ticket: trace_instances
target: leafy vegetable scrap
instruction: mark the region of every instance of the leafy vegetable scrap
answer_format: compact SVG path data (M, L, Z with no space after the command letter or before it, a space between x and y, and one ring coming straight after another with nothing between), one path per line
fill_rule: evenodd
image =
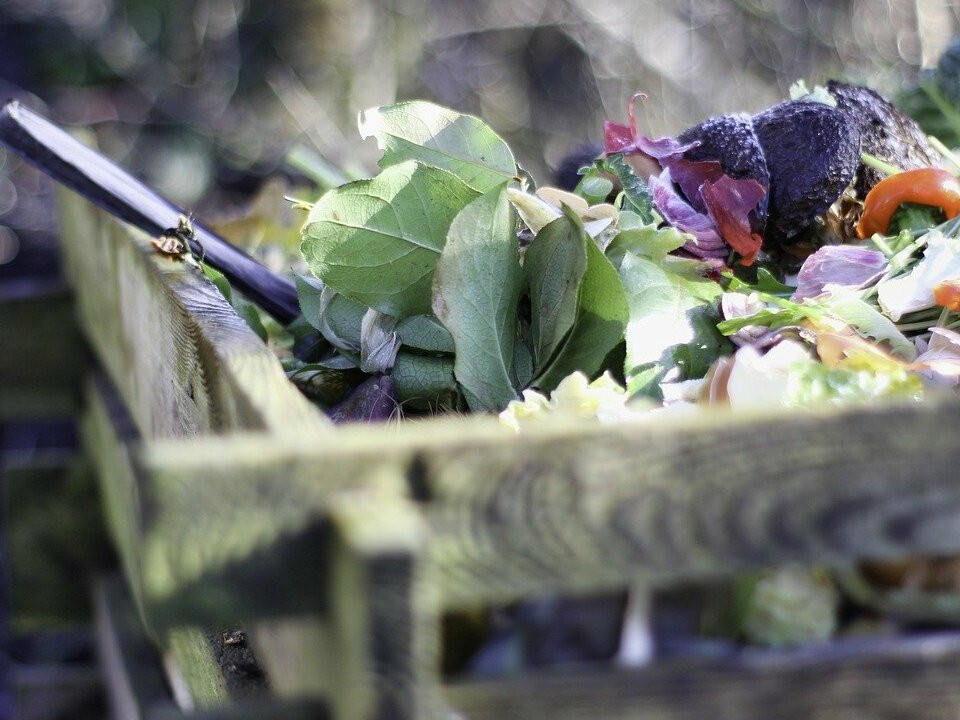
M313 276L297 278L304 318L318 335L315 357L291 362L291 374L341 420L382 417L392 412L500 411L513 428L586 402L573 416L634 417L658 407L718 404L736 407L860 401L883 396L919 397L932 384L953 385L960 376L960 223L935 224L956 213L950 191L958 180L945 170L927 167L878 181L864 211L856 192L876 168L914 167L931 149L904 150L916 127L873 91L835 83L823 88L794 87L793 98L755 115L738 114L709 119L676 135L650 139L639 131L633 98L627 124L605 123L605 154L584 163L573 189L532 188L506 143L483 120L422 101L405 102L361 112L360 131L384 150L377 176L336 186L313 204L302 234L302 252ZM863 238L836 236L829 218L840 202L861 224ZM936 176L938 194L886 191L901 178ZM858 108L888 129L881 138L850 110ZM784 284L785 272L800 259L794 284ZM864 143L881 156L860 155Z

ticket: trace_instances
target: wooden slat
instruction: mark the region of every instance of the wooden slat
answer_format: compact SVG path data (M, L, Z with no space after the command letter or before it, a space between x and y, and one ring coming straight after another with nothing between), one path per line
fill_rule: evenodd
M96 591L96 617L98 652L104 675L113 720L146 720L154 711L165 707L172 711L176 709L164 682L154 648L143 632L133 605L126 599L122 581L114 576L101 583Z
M140 580L139 530L140 500L130 457L140 442L139 433L109 381L103 375L95 375L88 384L87 412L83 419L82 433L85 448L97 471L109 531L119 552L126 579L132 589L140 616L144 617L143 595ZM207 708L225 704L228 699L223 675L212 655L212 650L203 632L193 627L175 627L161 634L166 651L168 675L183 680L183 701L193 707Z
M960 633L897 639L869 639L814 646L795 651L748 651L711 660L681 659L661 661L641 670L617 669L539 673L511 679L454 683L444 687L444 696L454 710L470 720L502 720L507 717L528 720L737 720L749 719L808 720L816 718L835 720L953 720L960 709Z
M373 718L412 720L439 717L438 648L439 608L424 581L421 560L424 538L420 519L412 508L376 491L337 498L330 511L334 534L329 576L326 584L331 631L326 650L332 669L333 691L331 701L335 717L350 720Z
M81 379L89 363L87 351L74 318L72 296L59 280L40 283L24 281L0 283L0 400L0 419L59 417L74 415L79 406Z
M156 650L144 633L132 604L125 594L121 580L115 577L102 582L97 591L97 629L99 652L113 720L326 720L331 717L327 704L317 700L282 701L260 700L239 705L184 711L176 707L164 681Z
M322 415L287 381L278 360L233 311L213 285L194 266L152 252L148 237L110 218L64 189L61 193L62 241L65 267L75 291L81 324L96 354L113 381L145 438L195 435L213 431L244 429L274 432L299 431L318 433L329 427Z
M207 637L202 629L192 626L185 626L170 630L165 639L165 657L168 669L167 674L168 678L174 675L183 680L183 690L189 699L183 698L193 707L204 709L229 705L229 697L224 676L212 653Z
M253 547L269 547L277 537L297 531L319 513L334 493L375 484L417 496L430 529L429 563L447 607L508 600L555 591L583 591L625 586L630 580L667 584L793 561L844 565L861 558L960 552L960 488L955 479L960 447L944 429L960 422L960 402L766 414L705 414L701 417L656 416L648 421L608 427L584 424L543 428L518 438L482 418L457 424L433 421L388 431L365 427L345 428L330 438L307 443L293 439L219 438L197 443L155 443L140 456L144 497L149 497L150 517L144 519L144 582L151 597L173 596L185 585L242 559Z

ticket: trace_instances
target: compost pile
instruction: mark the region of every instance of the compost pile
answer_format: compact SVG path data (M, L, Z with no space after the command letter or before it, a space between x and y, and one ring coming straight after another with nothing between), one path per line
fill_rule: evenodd
M787 100L754 115L738 114L711 118L672 137L649 138L640 131L640 95L629 104L629 123L606 122L603 153L585 158L569 188L537 187L501 138L480 119L419 100L375 108L360 114L360 135L376 139L383 152L378 176L337 186L309 205L301 252L311 273L296 278L304 317L295 356L286 360L289 377L339 422L451 411L496 412L513 428L557 415L618 419L703 405L784 407L865 401L883 397L917 398L956 385L960 372L960 187L954 173L960 166L954 154L870 88L832 82L811 91L798 82Z

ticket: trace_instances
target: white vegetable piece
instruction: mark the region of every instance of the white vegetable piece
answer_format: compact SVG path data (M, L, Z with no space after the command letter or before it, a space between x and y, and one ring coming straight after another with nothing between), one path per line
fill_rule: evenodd
M960 277L960 238L946 237L939 231L934 230L927 234L927 246L919 263L907 274L878 283L878 301L885 314L895 322L900 320L903 315L936 306L932 290L938 283Z

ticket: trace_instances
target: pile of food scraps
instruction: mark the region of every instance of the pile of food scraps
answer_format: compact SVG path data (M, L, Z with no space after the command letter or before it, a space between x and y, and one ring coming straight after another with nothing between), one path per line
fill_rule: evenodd
M889 396L915 398L956 384L960 371L960 205L956 158L880 95L867 88L831 81L811 91L798 82L790 99L758 113L717 116L669 137L649 138L639 130L637 98L630 103L628 124L606 122L603 152L583 163L574 188L537 187L501 138L480 119L418 100L375 108L360 114L360 135L375 138L384 152L379 175L333 188L312 205L302 233L302 253L311 274L297 277L304 319L320 335L310 353L287 359L289 376L339 420L374 420L401 415L456 411L497 412L513 428L557 414L618 418L689 406L784 406L854 402Z

